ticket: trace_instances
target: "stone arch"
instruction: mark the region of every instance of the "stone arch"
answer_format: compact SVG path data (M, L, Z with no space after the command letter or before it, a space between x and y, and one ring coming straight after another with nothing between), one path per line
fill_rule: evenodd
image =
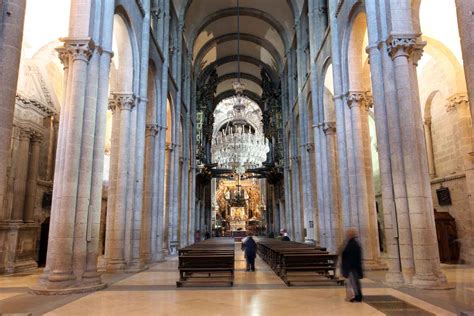
M110 71L110 92L132 93L135 91L136 81L134 74L137 67L137 48L136 39L129 19L125 9L120 6L116 8L116 13L114 14L113 31L113 42L112 47L114 52L114 56L112 59Z
M367 23L365 11L356 8L356 10L352 16L350 23L351 25L349 29L349 35L347 39L347 73L348 87L350 91L365 91L370 89L370 73L367 67L365 67L368 56L365 52L365 48L367 45Z

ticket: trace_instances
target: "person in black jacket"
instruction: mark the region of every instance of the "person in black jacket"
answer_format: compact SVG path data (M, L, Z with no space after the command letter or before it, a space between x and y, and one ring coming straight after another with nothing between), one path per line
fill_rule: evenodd
M249 236L245 238L242 242L242 248L244 251L247 264L247 266L246 270L249 271L255 271L255 261L257 250L257 245L251 234L249 234Z
M349 229L346 234L346 239L341 255L341 275L346 278L348 278L354 292L354 297L349 302L362 302L362 293L360 281L363 277L362 258L362 249L359 243L356 238L357 236L357 231L354 229Z

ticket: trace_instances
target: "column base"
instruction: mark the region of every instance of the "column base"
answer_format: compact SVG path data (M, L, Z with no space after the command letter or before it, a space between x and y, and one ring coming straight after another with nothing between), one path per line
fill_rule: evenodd
M447 282L446 278L442 272L440 275L430 274L424 274L426 275L419 274L415 274L411 282L408 286L414 288L423 289L442 290L451 289L455 288L455 286Z
M106 261L106 271L109 272L113 273L116 272L122 272L126 269L127 265L124 259L105 259Z
M386 273L384 283L392 287L399 287L404 285L404 278L402 273L400 272L390 272L390 271Z
M126 273L137 273L143 271L148 270L149 267L148 266L143 260L135 260L131 262L125 270Z
M363 262L363 268L367 271L381 271L388 270L388 268L386 264L380 259L364 259Z
M160 262L165 260L165 254L163 250L162 250L158 252L156 252L153 256L153 262Z
M103 283L92 285L80 285L74 284L73 286L64 288L48 288L48 286L42 286L40 285L29 288L31 292L38 295L64 295L71 294L84 293L96 291L101 290L107 287L107 284Z

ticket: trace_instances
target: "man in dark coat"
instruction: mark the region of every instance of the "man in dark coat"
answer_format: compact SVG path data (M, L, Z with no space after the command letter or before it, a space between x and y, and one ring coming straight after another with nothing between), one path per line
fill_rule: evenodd
M247 236L242 242L242 247L244 251L247 264L247 266L246 270L249 271L255 271L255 261L257 250L257 245L255 241L252 237L252 235Z
M362 249L359 243L356 238L357 236L357 231L354 229L349 229L346 234L346 240L341 255L341 275L346 278L348 278L354 292L354 297L349 301L354 302L362 302L362 294L360 281L363 277L362 258Z

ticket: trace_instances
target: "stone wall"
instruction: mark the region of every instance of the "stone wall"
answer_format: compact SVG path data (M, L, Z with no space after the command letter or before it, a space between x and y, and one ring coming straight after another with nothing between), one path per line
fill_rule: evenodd
M474 263L474 248L470 239L470 237L474 235L474 228L472 220L472 213L469 208L466 183L466 179L463 174L454 176L435 179L431 183L433 202L433 207L439 212L447 212L455 218L458 236L461 246L460 259L466 263L470 264ZM439 205L436 192L441 186L449 189L452 203L452 205L444 206Z

